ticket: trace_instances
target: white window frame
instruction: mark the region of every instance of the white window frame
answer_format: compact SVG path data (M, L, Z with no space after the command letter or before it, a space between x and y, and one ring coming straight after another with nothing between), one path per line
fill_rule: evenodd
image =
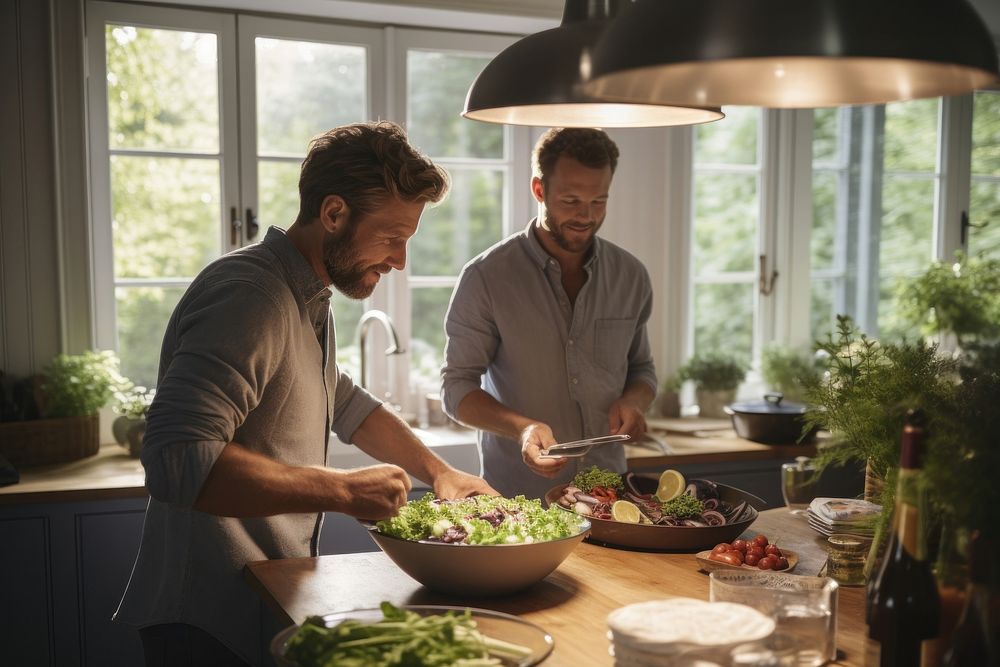
M94 292L94 338L97 348L118 350L115 285L176 287L187 285L194 276L168 280L114 279L114 253L111 223L112 211L109 159L114 154L157 156L177 156L167 151L131 150L111 150L109 146L106 71L105 24L120 23L143 27L213 33L217 35L219 99L219 153L190 154L192 158L218 159L220 164L220 185L219 234L222 253L234 249L224 224L230 201L238 200L237 129L235 16L225 14L94 1L87 4L86 26L89 60L88 96L91 212L91 235L94 260L92 264Z
M395 84L388 92L390 115L406 126L407 121L407 103L408 79L407 55L412 49L481 56L496 54L514 42L517 38L504 36L389 27L386 41L387 59L394 74L386 80ZM505 125L503 129L505 151L503 157L492 159L468 159L430 155L432 160L450 170L463 168L496 167L505 173L501 239L526 226L528 218L523 216L534 202L530 190L531 168L531 133L528 128ZM372 297L372 306L387 311L394 321L401 340L409 342L411 338L411 288L454 287L458 276L417 276L412 274L412 266L409 262L403 271L391 273ZM369 357L373 375L380 382L373 382L371 388L378 396L387 392L408 412L418 412L418 397L411 392L409 375L410 363L408 356L387 357L377 352L385 346L380 333L373 335Z
M368 117L392 119L405 126L406 98L406 53L409 48L493 56L519 37L493 34L404 28L382 25L352 25L251 15L226 11L178 9L91 0L87 5L87 32L94 44L88 50L90 72L105 73L104 24L115 23L165 29L216 33L219 52L220 151L213 157L221 161L219 224L220 248L224 254L248 242L242 221L247 210L258 212L255 37L356 45L367 48ZM100 348L117 349L109 159L114 152L108 149L108 115L105 76L89 77L91 201L91 230L93 247L95 341ZM501 166L506 173L502 237L519 230L532 215L534 202L530 190L532 142L537 129L504 127L506 153L500 160L475 162ZM408 269L390 274L366 302L366 307L385 310L395 322L404 349L410 341L410 285L451 287L458 276L412 277ZM389 394L408 411L416 411L415 397L409 394L409 360L407 356L391 357L376 353L386 344L375 329L369 341L370 390L377 396ZM164 281L117 281L122 284L186 286L194 276ZM235 243L231 242L231 209L241 226ZM461 168L462 160L440 157L439 162ZM292 221L261 221L285 226Z

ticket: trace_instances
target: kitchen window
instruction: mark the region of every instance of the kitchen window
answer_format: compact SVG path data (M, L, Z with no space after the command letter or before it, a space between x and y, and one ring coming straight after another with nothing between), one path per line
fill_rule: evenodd
M370 388L377 394L405 404L414 389L435 391L443 341L443 315L458 272L467 260L510 232L514 197L528 201L528 132L463 120L458 114L473 78L513 38L453 32L339 25L234 14L88 2L88 29L91 71L105 71L105 77L91 77L90 91L97 345L118 350L124 373L139 384L155 385L160 342L169 314L192 279L211 259L262 237L271 224L287 228L298 214L298 170L310 137L339 124L386 117L406 125L413 143L450 171L456 188L443 205L426 210L418 237L411 246L408 270L384 282L367 302L353 301L334 291L338 362L357 377L360 359L356 329L363 310L376 307L389 312L407 345L407 354L389 359L379 352L386 345L378 332L371 336Z
M754 361L762 345L775 340L803 349L833 331L836 314L848 314L871 336L898 339L918 335L897 317L894 305L901 281L923 271L935 259L950 261L958 248L1000 258L1000 134L1000 92L982 91L973 95L868 106L809 110L772 110L727 106L725 120L693 128L690 205L690 268L686 332L688 353L721 351ZM964 213L969 213L965 239L959 237Z

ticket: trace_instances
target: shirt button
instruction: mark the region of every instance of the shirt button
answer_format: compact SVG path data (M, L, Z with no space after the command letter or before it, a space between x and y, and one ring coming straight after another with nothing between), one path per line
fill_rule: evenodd
M571 346L574 345L574 341L573 339L569 339L567 344Z
M578 384L578 379L576 378L572 378L572 382L574 385Z

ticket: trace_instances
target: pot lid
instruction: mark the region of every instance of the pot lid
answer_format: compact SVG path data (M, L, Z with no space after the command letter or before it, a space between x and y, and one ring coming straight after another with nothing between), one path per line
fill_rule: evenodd
M766 393L763 401L753 401L734 403L729 406L734 412L754 414L783 414L800 415L806 412L806 406L798 403L788 402L784 402L782 393Z

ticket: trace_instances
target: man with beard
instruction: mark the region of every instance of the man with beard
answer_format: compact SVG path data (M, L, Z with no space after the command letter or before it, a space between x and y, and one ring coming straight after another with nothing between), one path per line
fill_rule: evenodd
M438 497L451 498L495 492L480 478L456 470L428 450L399 418L337 368L330 285L357 300L369 296L384 273L405 268L407 240L415 233L425 204L441 200L447 192L447 174L411 147L400 127L384 122L337 127L314 140L300 170L300 213L287 232L272 227L261 242L233 252L208 265L191 284L172 314L163 339L157 393L149 412L141 457L150 495L139 553L115 620L138 627L148 665L237 665L262 663L268 637L259 599L242 578L248 560L317 556L323 512L340 512L357 518L378 519L392 516L407 499L411 475L432 485ZM340 438L385 463L352 471L325 467L330 429Z
M652 305L652 290L647 271L633 255L596 235L605 218L610 186L620 152L603 130L549 129L535 145L531 189L538 203L538 215L525 230L506 239L470 261L464 268L453 293L446 319L447 342L443 375L443 404L450 416L481 431L479 437L484 479L506 496L519 494L540 499L550 487L572 480L577 471L593 465L624 473L626 464L621 444L596 446L583 458L542 459L539 451L554 443L612 434L627 434L635 438L646 432L644 413L656 395L656 379L646 328Z

